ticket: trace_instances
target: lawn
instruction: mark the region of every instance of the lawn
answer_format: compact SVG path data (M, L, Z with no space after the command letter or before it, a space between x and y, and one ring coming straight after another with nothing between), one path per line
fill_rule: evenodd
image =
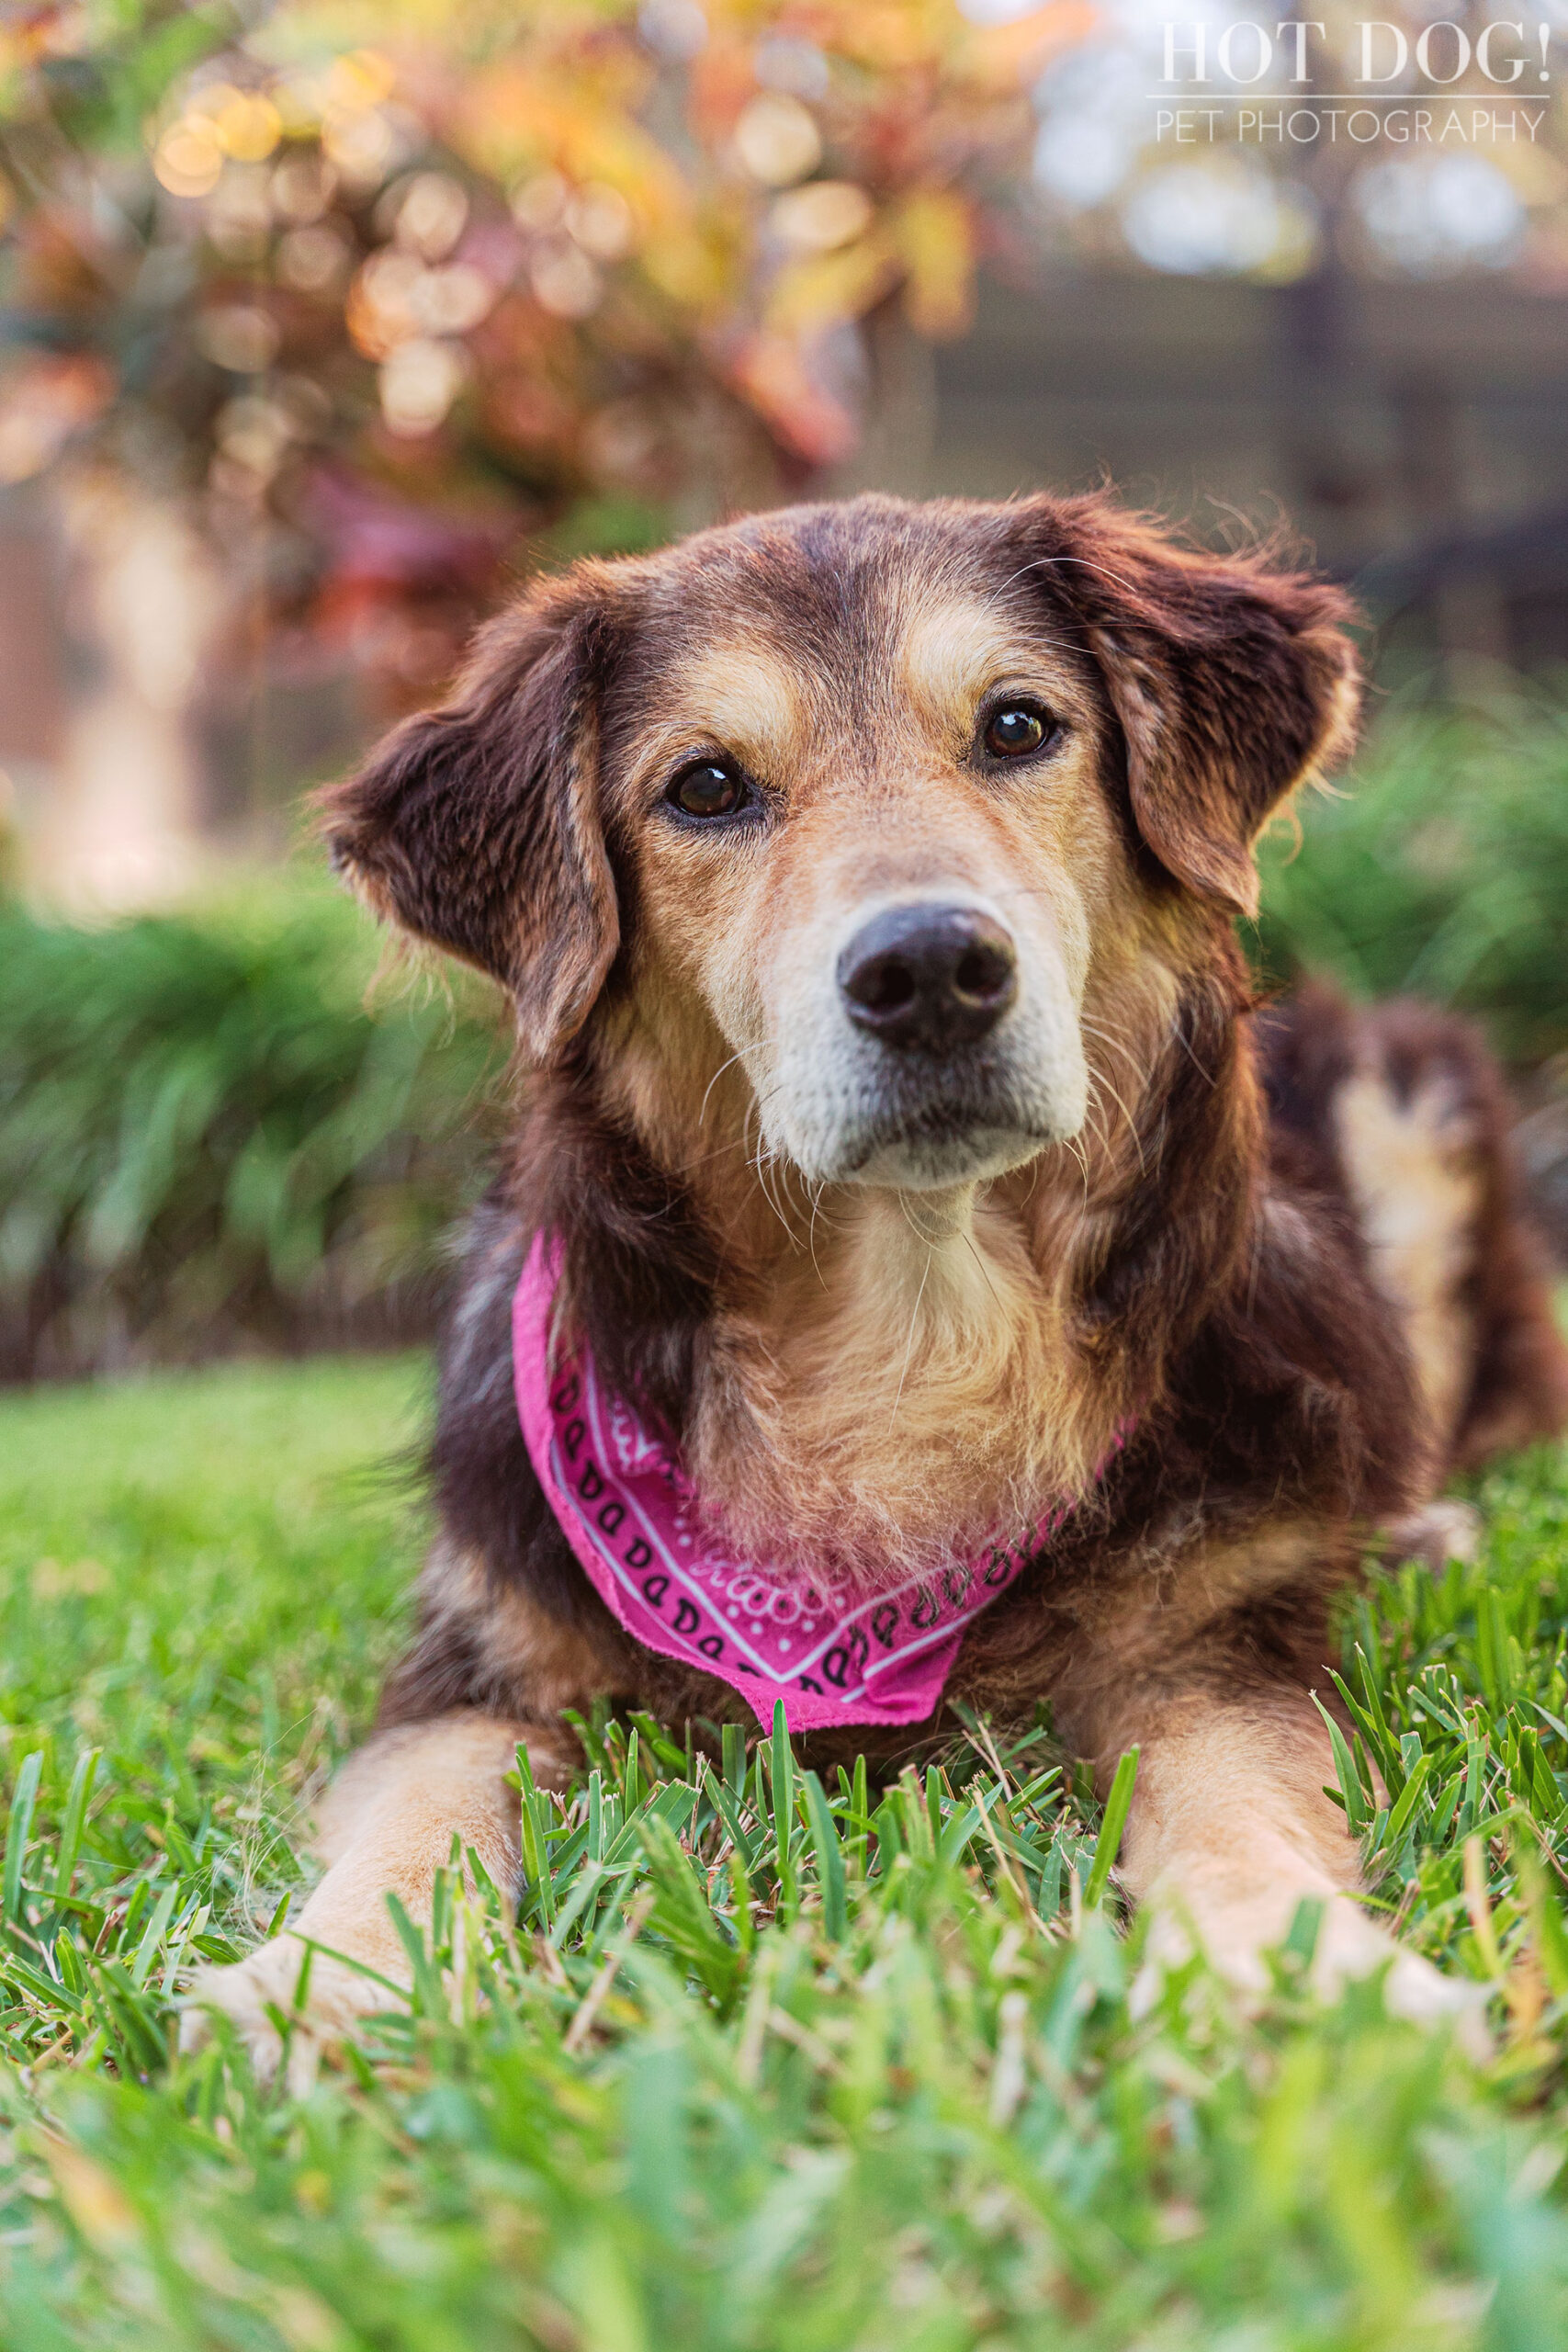
M1568 1849L1568 1460L1516 1464L1478 1488L1488 1536L1478 1566L1380 1579L1345 1613L1341 1669L1361 1725L1340 1778L1378 1871L1378 1898L1443 1965L1493 1986L1491 2063L1383 2018L1375 1986L1323 2011L1302 1990L1313 1920L1300 1917L1264 2013L1243 2019L1202 1969L1151 1984L1109 1872L1113 1835L1045 1729L968 1736L891 1790L816 1782L777 1741L698 1763L681 1726L590 1726L593 1769L563 1806L522 1789L532 1881L520 1920L448 1886L409 2003L305 2088L260 2092L221 2041L192 2060L174 2056L181 1984L194 1962L243 1951L302 1883L295 1843L303 1801L370 1714L378 1674L398 1643L421 1524L410 1464L427 1399L427 1367L410 1357L193 1373L0 1402L0 1761L9 1817L0 1895L0 2345L325 2352L1001 2352L1010 2346L1269 2352L1568 2346L1567 1933L1559 1905ZM1374 1812L1365 1756L1382 1769L1392 1804Z

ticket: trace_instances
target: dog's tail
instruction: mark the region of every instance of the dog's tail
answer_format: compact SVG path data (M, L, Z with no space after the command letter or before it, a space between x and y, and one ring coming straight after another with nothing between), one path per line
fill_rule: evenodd
M1312 1151L1321 1171L1348 1198L1366 1243L1371 1275L1403 1320L1440 1470L1473 1465L1495 1453L1560 1434L1568 1421L1568 1352L1553 1318L1548 1255L1526 1212L1511 1138L1513 1111L1500 1069L1477 1031L1466 1022L1407 998L1358 1010L1314 982L1265 1018L1266 1070L1273 1115Z

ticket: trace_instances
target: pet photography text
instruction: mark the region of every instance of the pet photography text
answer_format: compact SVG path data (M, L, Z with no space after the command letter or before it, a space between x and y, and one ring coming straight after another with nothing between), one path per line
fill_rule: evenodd
M1325 21L1293 18L1270 25L1240 17L1217 29L1201 21L1165 21L1162 88L1151 93L1156 144L1211 144L1463 146L1536 142L1549 112L1552 26L1545 21L1491 19L1473 33L1453 19L1427 23L1416 36L1387 19L1355 19L1345 39L1331 42Z

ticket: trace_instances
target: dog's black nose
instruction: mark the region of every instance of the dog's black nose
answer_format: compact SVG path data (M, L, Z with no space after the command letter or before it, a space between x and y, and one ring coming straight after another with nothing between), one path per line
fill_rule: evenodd
M1010 934L995 919L976 910L956 905L920 902L883 910L856 933L840 956L836 976L850 1020L890 1046L939 1053L979 1040L994 1027L1016 997L1016 956Z

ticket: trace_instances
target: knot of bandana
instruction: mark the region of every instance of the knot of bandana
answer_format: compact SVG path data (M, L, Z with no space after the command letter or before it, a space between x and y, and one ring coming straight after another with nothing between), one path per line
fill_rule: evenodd
M741 1693L765 1727L781 1701L790 1732L855 1724L897 1726L924 1721L936 1711L967 1624L1009 1587L1060 1529L1076 1506L1067 1498L1019 1535L873 1594L825 1579L811 1583L759 1562L734 1558L704 1530L689 1479L668 1446L647 1430L627 1400L604 1391L585 1351L551 1353L551 1320L557 1277L557 1255L541 1237L531 1249L513 1301L513 1365L519 1419L533 1466L562 1531L600 1596L626 1632L653 1652L722 1679ZM1106 1460L1123 1444L1130 1429L1122 1426Z

